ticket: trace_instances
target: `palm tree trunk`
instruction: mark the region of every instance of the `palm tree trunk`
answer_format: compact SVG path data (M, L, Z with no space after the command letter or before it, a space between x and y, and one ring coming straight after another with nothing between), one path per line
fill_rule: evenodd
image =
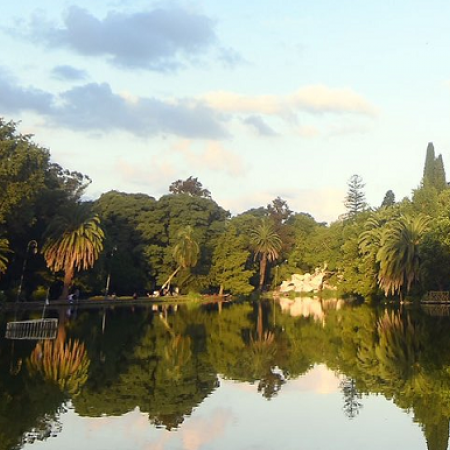
M263 313L261 299L259 299L258 302L258 310L257 325L258 341L261 342L262 342L263 334Z
M168 286L169 286L171 281L181 268L181 266L179 266L169 277L166 281L161 287L161 291L167 287Z
M64 279L64 284L62 293L60 297L60 299L67 299L69 295L69 291L74 275L74 267L73 263L68 263L65 268Z
M261 291L263 288L265 280L265 276L267 264L267 255L264 253L263 253L261 258L260 265L260 275L259 290Z

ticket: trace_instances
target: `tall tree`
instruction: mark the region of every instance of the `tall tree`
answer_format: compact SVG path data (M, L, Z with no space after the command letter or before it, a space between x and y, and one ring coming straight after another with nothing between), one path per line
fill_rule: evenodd
M268 262L276 260L278 258L282 243L279 236L275 231L273 225L269 218L263 218L252 232L251 235L251 243L255 253L255 258L260 258L260 266L259 289L262 290L264 284Z
M435 160L435 151L434 146L432 142L429 142L427 147L424 167L423 174L423 182L424 184L428 182L433 185L434 174Z
M286 201L280 197L276 197L272 202L272 203L267 205L267 209L270 216L276 228L280 227L283 224L291 217L292 213Z
M384 228L380 241L380 247L376 257L380 267L378 277L379 286L383 289L386 295L399 293L401 300L403 295L403 291L409 292L413 283L419 279L420 275L420 257L419 246L428 228L429 222L429 218L423 215L419 215L415 217L403 215Z
M211 198L211 194L210 191L204 188L201 182L199 182L197 177L190 177L185 180L184 181L180 179L172 183L169 188L169 192L175 194L187 194L191 196L203 197L207 198Z
M156 199L144 194L129 194L115 191L111 191L102 195L95 203L93 208L99 215L106 236L104 258L96 266L93 272L101 271L97 279L105 280L105 268L111 275L111 289L119 295L128 294L138 291L153 290L152 267L144 252L146 242L139 228L145 220L142 215L152 214L156 206ZM153 233L157 233L159 229L164 229L164 225L154 223L151 227ZM113 257L106 257L113 253Z
M439 154L435 161L434 168L434 185L436 189L440 192L447 188L447 184L446 177L443 160L441 154Z
M50 225L47 231L47 237L42 250L45 259L48 267L55 272L64 271L64 285L61 298L67 298L70 286L74 277L75 271L86 270L92 267L103 249L104 232L100 226L100 218L96 215L92 215L89 205L85 204L76 204L76 206L71 208L62 215L57 217Z
M381 205L382 208L385 207L393 206L395 203L395 195L393 191L392 190L388 190L385 195Z
M347 213L349 218L353 218L359 213L365 210L367 207L364 190L365 184L360 176L354 173L350 178L347 184L348 188L347 194L345 198L344 204L347 209Z
M252 271L246 269L246 264L249 258L250 254L246 247L246 240L244 236L239 234L235 226L231 223L227 230L222 235L218 241L213 255L211 271L210 273L212 286L219 286L219 295L222 295L224 291L239 295L239 294L246 295L250 294L253 288L249 281L252 275Z
M445 171L442 155L435 156L435 151L433 143L430 142L427 147L425 162L424 167L422 183L422 187L428 187L430 186L434 188L439 192L440 192L447 188L446 176Z
M161 290L165 289L170 283L173 278L181 269L185 269L193 267L197 264L200 248L194 236L194 231L192 227L188 225L177 232L177 240L172 252L173 258L177 264L175 271L170 275L166 282L162 285Z
M38 194L44 186L46 169L48 169L50 156L49 151L34 144L31 140L31 136L18 133L16 122L6 122L0 117L0 224L8 222L22 223L19 219L23 216L27 222L33 220L34 216L32 205Z

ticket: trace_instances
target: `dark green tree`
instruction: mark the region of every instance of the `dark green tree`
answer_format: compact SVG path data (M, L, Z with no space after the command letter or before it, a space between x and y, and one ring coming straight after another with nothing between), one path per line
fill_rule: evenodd
M110 274L111 286L110 292L115 292L119 295L148 290L153 290L155 282L152 265L145 253L145 248L147 241L140 230L147 220L147 216L154 213L157 203L154 198L145 194L131 194L114 191L110 191L100 196L93 206L93 210L99 215L105 234L105 252L92 272L99 281L102 288L108 273ZM155 219L152 229L155 234L164 233L165 228L163 223L159 223ZM95 280L89 279L91 285Z
M291 217L292 213L286 201L280 197L276 197L272 202L272 203L267 205L267 209L269 216L272 220L276 228L278 228L283 224Z
M385 195L382 202L381 207L389 207L394 205L395 203L395 195L393 191L392 190L388 190Z
M427 147L423 173L423 184L429 182L432 186L434 181L435 165L435 151L433 143L429 142Z
M197 265L189 271L189 280L185 280L185 288L198 292L209 289L209 275L214 249L217 244L217 240L223 232L229 213L219 206L212 199L181 194L173 195L164 195L157 201L153 210L142 213L139 217L139 223L137 228L143 239L143 250L147 258L151 277L154 277L158 286L162 285L174 270L172 249L176 243L179 230L188 226L192 227L195 231L195 237L200 249Z
M442 155L435 156L435 151L433 143L430 142L427 147L426 155L423 174L422 183L423 187L431 186L440 192L447 188L446 176L445 171Z
M177 234L176 242L172 250L173 258L176 263L176 269L172 272L167 280L163 284L161 287L162 291L168 286L170 286L171 281L177 274L180 270L195 267L198 261L198 256L200 252L200 248L196 239L195 238L193 229L189 224L185 227L180 229Z
M31 136L18 133L16 122L6 122L0 118L0 225L8 221L14 221L22 216L31 221L34 219L34 203L39 193L45 187L45 173L49 166L49 151L34 144L31 140ZM21 219L18 223L23 223Z
M435 161L434 170L434 185L438 191L439 192L440 192L447 188L447 184L445 170L443 161L442 156L443 155L439 154Z
M169 188L169 192L175 194L186 194L192 196L211 198L211 194L210 191L204 188L201 182L199 182L197 177L190 177L185 180L180 179L172 183Z
M219 286L219 296L226 292L238 295L247 295L251 293L254 288L249 282L253 272L245 268L250 256L245 237L239 234L235 226L231 222L227 229L218 240L213 256L210 276L212 286Z

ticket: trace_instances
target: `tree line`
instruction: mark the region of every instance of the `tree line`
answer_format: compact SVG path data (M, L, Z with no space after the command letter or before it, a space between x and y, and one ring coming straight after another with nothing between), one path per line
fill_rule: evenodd
M279 196L269 204L233 216L214 201L209 190L195 177L174 181L168 188L168 193L158 199L143 193L106 192L94 201L83 201L83 195L92 180L86 175L66 169L51 161L49 151L33 142L32 136L19 133L15 122L0 120L0 298L12 300L67 297L70 293L82 291L82 295L143 295L162 289L169 291L247 295L254 291L274 288L293 273L313 272L317 267L326 268L326 275L342 295L360 295L366 297L420 295L429 290L450 290L450 196L441 154L436 158L433 143L428 145L422 179L410 197L397 202L392 189L388 191L379 207L370 207L365 200L363 179L355 174L349 179L347 196L343 200L348 213L329 225L317 221L308 213L291 211L286 201Z

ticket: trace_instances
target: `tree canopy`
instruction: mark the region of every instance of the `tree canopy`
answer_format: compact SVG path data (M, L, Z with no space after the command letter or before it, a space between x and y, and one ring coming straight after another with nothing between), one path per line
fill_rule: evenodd
M207 198L211 198L211 194L210 191L203 187L202 183L197 179L199 178L191 176L185 180L180 179L172 183L169 188L169 192L175 194L187 194L191 196L203 197Z

